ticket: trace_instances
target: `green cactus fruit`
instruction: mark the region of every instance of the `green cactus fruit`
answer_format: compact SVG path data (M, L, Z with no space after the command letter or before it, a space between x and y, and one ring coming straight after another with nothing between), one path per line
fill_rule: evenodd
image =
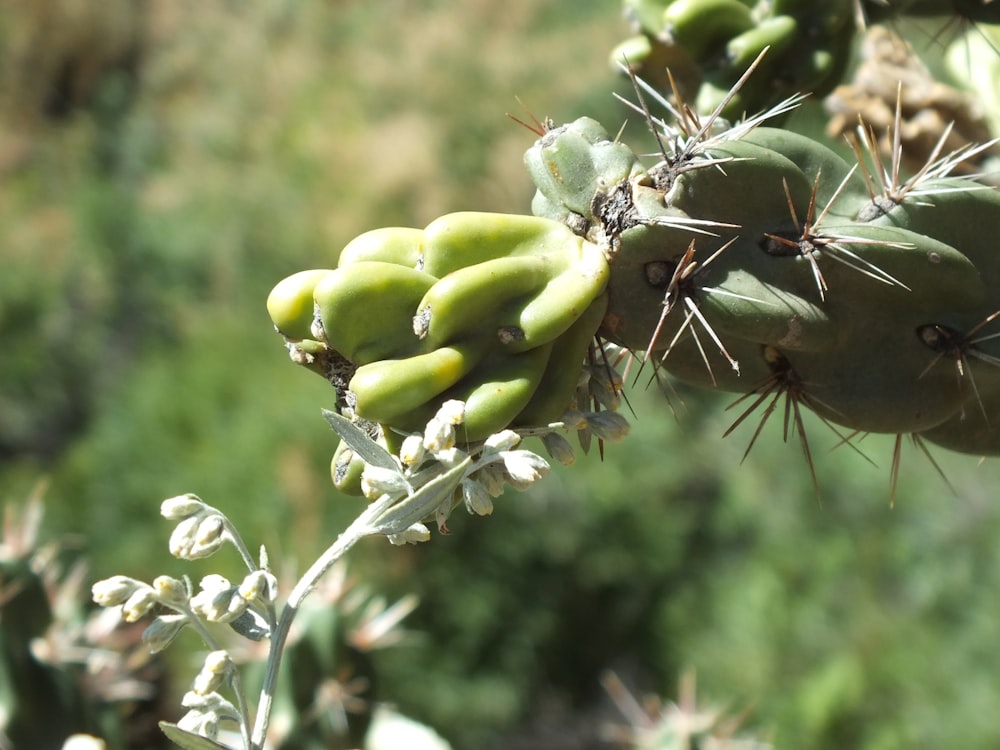
M530 401L543 378L549 361L552 344L547 344L520 354L487 357L461 382L446 394L445 398L455 398L465 402L465 420L457 430L459 437L466 442L480 441L520 421L519 416Z
M635 25L654 34L660 31L664 12L672 0L624 0L623 9L625 16Z
M762 77L771 77L776 70L780 70L781 58L786 49L801 41L799 26L794 17L789 15L776 15L762 20L753 27L730 38L726 44L727 68L735 73L734 83L767 47L768 51L754 75ZM751 82L757 81L754 77Z
M672 44L682 47L693 60L704 62L716 55L723 54L728 40L755 27L756 22L749 8L738 0L675 0L664 10L662 32Z
M333 485L340 491L349 495L362 496L361 478L366 464L344 441L340 441L331 460L331 477Z
M570 328L605 290L610 274L610 267L603 248L571 233L564 246L572 247L573 258L566 270L552 278L536 296L524 304L499 330L500 340L506 350L512 352L522 352L551 342Z
M583 314L574 322L570 328L553 342L547 366L539 384L530 401L518 416L518 422L525 425L546 425L559 419L571 405L580 375L583 362L607 309L607 294L594 300Z
M388 227L368 231L351 240L341 251L338 262L340 268L354 263L372 261L391 263L412 268L418 268L423 250L423 230L414 228Z
M422 429L424 424L398 424L398 418L413 413L416 409L438 397L457 383L477 365L485 352L487 342L480 338L401 359L380 360L359 367L350 381L349 388L356 398L356 414L362 418L402 429Z
M490 336L496 331L505 312L537 293L562 267L561 259L551 254L506 257L489 260L452 271L433 284L421 300L413 320L414 331L419 338L435 348L477 331L486 331Z
M298 272L287 277L278 283L271 291L266 302L267 309L276 330L287 338L293 340L312 339L311 327L314 316L313 292L318 283L331 271L327 269L315 269Z
M451 272L489 260L522 255L544 255L551 252L562 252L569 237L573 236L569 229L556 221L539 217L497 213L459 212L443 216L430 223L424 230L424 250L422 270L440 279Z
M324 277L313 291L318 319L322 324L325 340L330 347L354 363L363 365L389 357L406 356L418 348L419 342L412 329L412 319L418 303L437 280L432 276L412 268L378 261L359 261L332 271Z

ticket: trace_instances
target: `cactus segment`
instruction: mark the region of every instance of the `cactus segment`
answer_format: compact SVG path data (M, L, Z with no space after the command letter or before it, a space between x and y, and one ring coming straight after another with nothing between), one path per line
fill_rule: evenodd
M607 294L598 297L564 334L554 341L545 372L531 399L518 416L518 422L528 425L546 425L559 419L571 405L580 374L580 367L588 352L607 309Z
M606 246L611 268L600 335L655 361L657 368L693 384L744 393L756 407L770 414L781 398L787 399L792 429L798 431L800 409L814 410L833 429L927 435L929 439L959 444L947 431L958 413L974 411L977 380L999 380L990 338L984 339L975 326L999 307L996 253L981 227L984 216L1000 215L1000 193L971 179L948 176L966 151L936 158L905 184L878 163L881 196L857 147L860 169L810 138L759 124L759 119L733 124L701 119L657 96L677 120L676 126L653 120L644 103L635 107L658 131L663 161L645 170L635 169L601 194L595 187L584 230L587 238ZM580 208L589 204L577 185L569 186L530 170L539 187L533 206L574 226L570 204ZM820 19L803 20L812 4L789 2L779 4L795 20L761 23L760 33L822 28L841 34L852 23L839 3ZM582 148L562 151L561 172L585 174L591 186L613 184L596 176L592 152ZM670 4L676 14L709 3ZM954 366L932 365L936 358L954 362ZM725 96L743 94L742 85ZM750 31L739 42L750 45ZM582 162L577 173L571 159Z
M822 92L839 77L855 25L854 0L815 3L797 0L625 0L627 11L644 36L638 60L624 59L640 100L635 106L659 141L660 162L649 167L597 121L584 117L559 127L536 121L538 137L523 159L536 188L530 216L467 212L444 215L422 229L387 229L364 233L343 248L337 270L304 272L277 286L268 307L294 358L334 382L343 414L377 423L382 434L419 432L447 398L466 401L466 420L459 439L475 443L506 427L554 423L581 395L578 381L595 335L633 351L642 363L696 385L744 394L734 427L761 412L751 443L784 399L785 433L795 432L811 466L801 411L812 410L834 430L907 434L963 450L1000 453L1000 412L1000 350L989 327L1000 317L1000 265L992 237L981 228L1000 215L1000 191L951 172L961 161L988 148L968 146L941 158L944 136L914 177L900 179L899 114L890 169L881 162L873 133L861 126L853 163L806 136L761 124L791 111L802 99L782 87L803 84ZM670 79L671 100L633 73L666 49L691 80ZM334 458L334 483L356 484L357 466L339 453ZM731 115L772 104L780 92L785 97L770 112L730 123ZM644 91L671 115L661 121L649 112ZM932 4L916 1L896 9L921 13ZM310 294L316 307L312 326L306 314ZM694 86L694 105L684 104L684 91ZM959 13L957 2L936 4Z
M398 417L409 413L439 396L458 382L478 364L486 348L482 340L442 347L431 352L401 359L389 359L379 360L359 367L350 381L349 387L356 397L356 413L361 418L380 423L394 425Z
M570 328L589 308L592 302L603 294L608 282L610 267L602 248L581 238L574 237L576 259L567 269L551 278L543 289L533 298L525 303L506 325L502 326L498 332L501 342L508 351L521 352L551 342Z
M359 262L376 261L394 264L419 269L423 250L423 230L403 227L386 227L368 231L351 240L341 251L337 266L342 267Z
M448 396L465 402L465 418L459 431L461 438L469 443L483 440L505 428L521 421L520 416L537 390L549 363L552 347L552 343L510 356L501 356L485 359L469 377L450 391Z
M545 218L495 213L461 212L446 215L435 220L424 229L423 272L440 279L453 271L490 260L520 255L542 255L562 252L573 235L565 226Z
M596 197L606 193L638 172L640 168L638 157L626 145L612 140L608 132L593 119L585 117L546 132L525 155L525 165L538 189L539 201L547 200L550 207L544 214L565 222L571 214L582 217L582 222L588 224L594 220L593 205Z
M670 42L683 48L692 59L703 62L725 50L727 40L754 29L755 21L749 8L738 0L674 0L665 10L661 19L663 33Z
M363 495L361 481L362 475L366 464L344 441L340 441L331 460L331 477L333 485L340 491L347 495L359 496Z
M436 281L434 277L412 268L378 261L360 261L337 269L326 275L314 290L317 319L322 327L323 338L329 347L353 362L362 365L415 349L419 342L412 330L413 310Z
M557 259L551 256L526 255L488 260L453 271L434 283L419 303L414 321L414 331L418 337L432 346L440 346L455 340L478 329L499 328L504 311L516 309L525 298L536 295L553 276L553 267L558 267Z
M632 15L647 44L641 48L633 38L624 49L629 67L666 92L672 86L703 115L721 106L722 117L733 119L767 109L797 92L809 92L822 97L838 83L849 62L852 41L856 31L856 0L831 0L823 3L798 0L673 0L659 16L649 7L636 8ZM732 88L751 64L758 64L758 74L733 94ZM663 67L670 66L672 81L662 76ZM612 58L616 65L622 61L621 55Z
M272 290L267 298L266 307L276 330L288 339L297 340L312 338L311 328L314 316L313 290L331 270L325 269L314 269L297 272L280 281Z

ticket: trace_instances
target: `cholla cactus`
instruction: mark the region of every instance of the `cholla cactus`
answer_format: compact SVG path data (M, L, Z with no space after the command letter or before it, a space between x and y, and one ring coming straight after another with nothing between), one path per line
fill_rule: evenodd
M720 113L729 119L765 109L795 93L806 92L822 97L839 84L850 63L854 39L870 23L906 17L993 24L1000 22L1000 11L991 0L780 0L623 0L624 13L633 26L634 35L619 45L610 55L613 65L624 63L665 92L676 86L697 111L709 112L725 101ZM769 51L760 68L760 75L731 97L729 93L748 65L764 50Z
M986 226L1000 214L1000 194L975 173L956 173L992 148L994 141L948 149L951 128L946 128L914 173L905 177L901 84L886 158L873 129L863 123L851 133L855 157L849 161L811 138L771 126L800 103L795 93L759 116L731 121L725 115L742 111L776 80L827 91L839 79L856 21L852 3L747 3L731 0L676 0L670 3L639 3L631 10L645 22L662 11L667 36L707 71L712 54L747 69L725 71L714 93L686 103L675 86L670 99L634 76L639 102L633 105L656 133L661 159L651 166L589 117L561 126L536 121L537 140L524 159L537 188L530 217L466 214L444 216L424 229L386 229L364 234L344 248L337 270L298 274L276 286L268 307L295 360L327 376L336 387L341 413L361 422L391 451L449 397L468 401L464 440L470 444L505 426L545 425L591 399L574 385L582 364L608 361L594 335L689 383L744 394L737 425L761 408L761 426L784 399L785 433L796 433L812 466L801 412L811 409L846 441L856 433L879 432L897 435L894 477L903 435L976 454L999 454L1000 369L992 326L1000 313L996 258ZM812 70L789 39L802 32L829 53L823 80L775 72ZM334 458L334 484L347 488L358 481L362 467L341 449ZM966 3L955 8L968 19L991 20L992 10ZM952 6L910 3L907 12L940 11Z
M154 715L159 711L158 694L163 688L164 674L162 664L140 647L138 630L116 630L117 619L86 611L85 571L81 562L64 571L65 549L60 542L43 543L39 533L43 509L40 490L22 508L6 507L0 549L0 741L5 747L30 748L104 747L94 735L146 747L158 746Z
M614 673L605 674L602 681L608 695L627 722L625 726L617 725L609 727L606 733L608 739L618 742L620 746L641 750L693 750L698 747L707 750L773 750L773 745L761 739L757 739L740 732L741 717L728 715L720 709L700 705L697 699L694 672L688 672L681 678L680 695L677 701L667 703L655 697L646 698L640 702Z

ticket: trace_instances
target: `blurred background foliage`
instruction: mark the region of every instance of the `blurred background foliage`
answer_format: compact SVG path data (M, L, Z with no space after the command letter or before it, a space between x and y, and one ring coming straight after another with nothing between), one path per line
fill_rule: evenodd
M0 48L0 498L14 504L41 478L49 478L46 527L52 535L73 534L90 562L93 577L200 572L167 559L168 526L156 514L161 498L192 490L232 515L248 540L268 544L272 558L304 567L359 510L358 501L337 496L327 476L335 439L318 412L333 400L325 383L291 366L269 324L263 301L275 281L301 268L333 266L340 246L369 227L425 224L442 213L465 209L527 212L532 191L520 158L535 136L503 115L525 106L560 123L586 113L615 128L627 115L610 94L625 87L608 69L606 55L625 32L617 1L250 0L204 3L191 0L3 0ZM936 451L936 457L957 491L953 494L918 449L906 444L895 508L888 502L892 442L869 437L859 444L869 463L810 420L820 498L794 438L783 444L778 415L741 465L754 423L721 440L737 413L724 397L646 387L644 374L630 393L635 431L626 443L590 453L528 494L506 496L491 519L453 518L451 535L405 550L372 539L354 554L353 571L393 597L415 590L423 604L409 620L412 644L378 654L379 697L436 729L458 748L597 748L604 723L624 723L601 694L599 675L612 668L638 690L671 695L682 670L693 668L703 697L749 713L748 724L783 748L987 748L999 743L996 626L1000 616L1000 513L994 500L998 466ZM816 107L799 117L803 128L816 120Z

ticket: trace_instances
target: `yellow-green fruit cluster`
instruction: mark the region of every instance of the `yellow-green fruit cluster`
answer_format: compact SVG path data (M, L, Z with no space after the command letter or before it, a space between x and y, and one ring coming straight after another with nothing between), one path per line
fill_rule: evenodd
M810 138L770 127L736 128L705 134L699 142L666 129L662 139L667 158L647 170L633 170L616 185L605 175L591 177L590 221L577 227L588 239L608 243L612 265L602 336L631 349L649 351L667 371L693 384L745 393L785 394L829 420L855 431L917 433L949 447L976 453L1000 453L1000 257L988 228L1000 217L1000 191L969 179L948 176L949 160L931 166L914 182L882 185L866 172ZM538 141L526 161L546 211L582 203L580 185L569 186L564 200L546 168L548 152L560 152L560 138L577 139L576 129L596 130L592 121L555 128ZM582 155L588 170L595 159Z
M285 336L295 359L326 376L340 375L338 403L358 418L382 426L382 431L419 432L446 399L466 401L466 414L459 438L467 442L479 441L511 425L544 424L557 420L569 406L585 355L606 310L609 266L601 247L572 232L565 224L541 217L469 212L444 215L423 229L399 228L378 229L359 236L343 249L336 269L299 272L278 283L268 299L268 309L277 330ZM359 464L339 450L332 468L337 485L356 485Z

